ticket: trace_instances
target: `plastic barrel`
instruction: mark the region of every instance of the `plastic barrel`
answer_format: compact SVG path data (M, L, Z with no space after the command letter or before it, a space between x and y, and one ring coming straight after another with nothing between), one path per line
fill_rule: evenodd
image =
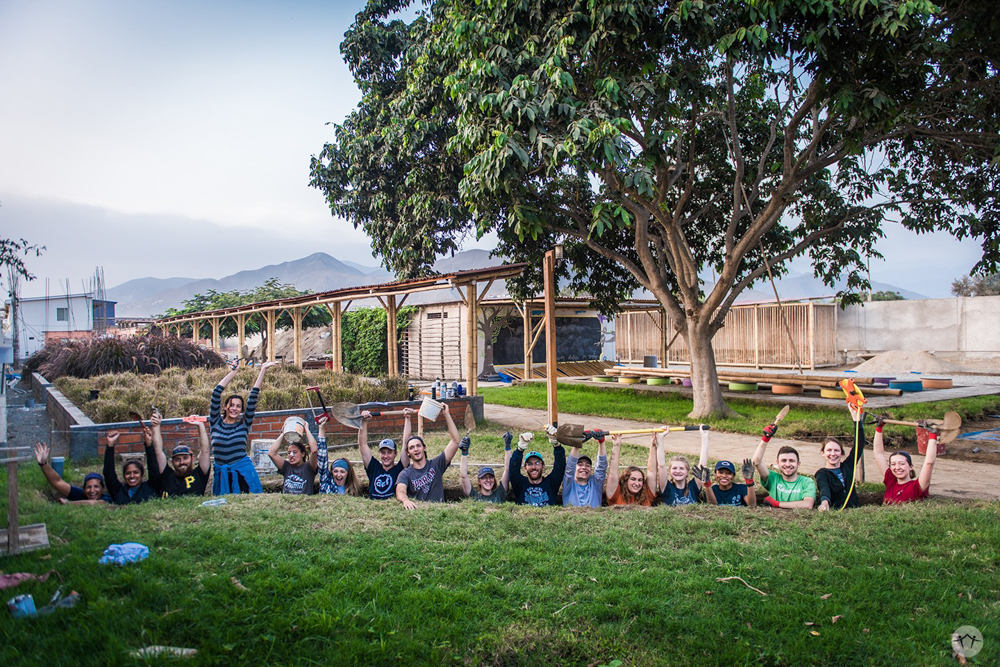
M841 389L821 388L820 393L821 397L831 399L845 399L845 394Z
M638 377L620 376L618 378L618 383L625 384L638 384L642 379Z
M918 392L923 390L923 382L920 380L895 380L889 383L889 387L895 389L899 389L905 392Z
M728 387L730 391L749 392L753 392L758 390L758 386L757 383L729 382Z
M927 390L932 389L946 389L953 388L953 380L949 378L922 378L923 389Z
M788 395L799 394L803 393L803 385L781 384L772 384L771 390L773 394Z
M670 377L656 377L654 378L647 378L647 385L656 386L670 385Z

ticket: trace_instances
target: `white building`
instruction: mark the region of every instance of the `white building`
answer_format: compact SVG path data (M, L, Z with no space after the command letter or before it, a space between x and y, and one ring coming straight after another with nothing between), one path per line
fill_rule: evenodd
M115 326L115 302L95 299L93 294L70 294L57 296L22 298L18 300L17 321L20 360L24 360L42 348L48 341L67 342L72 339L89 339L96 334L102 335ZM12 333L7 336L9 345L13 337Z

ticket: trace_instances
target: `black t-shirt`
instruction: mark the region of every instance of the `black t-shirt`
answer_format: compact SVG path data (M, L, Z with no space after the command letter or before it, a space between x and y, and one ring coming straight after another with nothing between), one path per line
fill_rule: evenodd
M210 475L203 473L200 467L196 465L193 471L185 477L178 477L168 464L160 476L159 487L163 497L173 497L187 495L204 495Z
M389 470L385 470L381 462L377 457L373 456L370 461L366 469L366 473L369 479L369 497L372 499L388 499L395 498L395 489L398 476L404 468L402 464L398 460Z

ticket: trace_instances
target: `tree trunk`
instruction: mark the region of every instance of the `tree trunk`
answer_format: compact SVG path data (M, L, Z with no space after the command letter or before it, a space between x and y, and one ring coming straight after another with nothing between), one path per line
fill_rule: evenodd
M692 418L702 418L722 416L737 416L736 412L725 403L719 382L711 336L707 322L703 322L697 317L688 317L684 335L689 351L693 396L694 402L692 411L688 416Z

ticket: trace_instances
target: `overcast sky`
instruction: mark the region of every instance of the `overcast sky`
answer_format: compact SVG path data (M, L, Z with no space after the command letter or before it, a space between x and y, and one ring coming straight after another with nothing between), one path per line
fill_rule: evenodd
M46 277L52 292L62 292L57 280L78 292L97 266L103 266L108 288L137 277L219 278L241 270L297 259L318 251L375 266L367 237L344 220L333 219L319 191L308 187L309 160L333 134L328 122L342 122L361 98L339 53L339 45L362 1L171 0L0 0L0 235L46 245L44 256L28 260L37 281L22 284L25 296L44 294ZM888 261L871 266L873 279L932 296L948 296L951 280L969 271L980 253L976 243L960 244L949 237L920 237L895 227L882 249Z

